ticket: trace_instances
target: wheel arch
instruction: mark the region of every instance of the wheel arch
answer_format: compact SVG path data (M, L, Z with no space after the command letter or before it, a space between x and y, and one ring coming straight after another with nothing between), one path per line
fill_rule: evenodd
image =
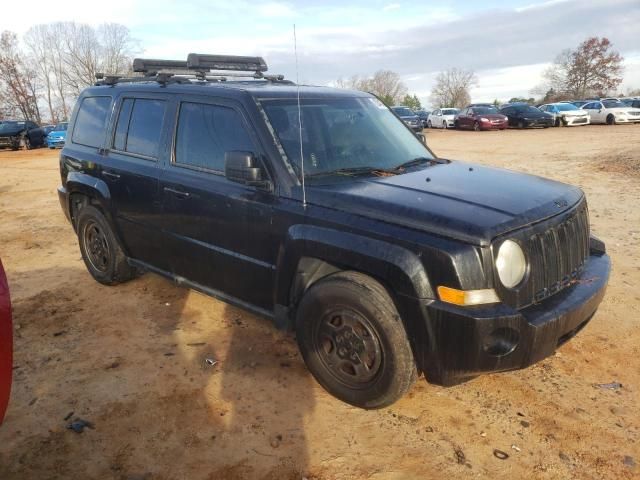
M322 227L306 225L295 225L290 228L279 252L276 270L275 303L277 309L286 309L291 315L295 311L295 307L302 296L314 283L338 271L353 270L370 276L387 288L395 302L398 294L415 298L434 298L434 292L420 258L414 253L402 247L372 238Z
M69 172L65 187L69 193L68 197L70 218L74 229L77 227L77 214L84 206L89 205L95 206L107 218L113 229L113 223L111 213L111 195L108 187L105 182L92 176L79 172Z

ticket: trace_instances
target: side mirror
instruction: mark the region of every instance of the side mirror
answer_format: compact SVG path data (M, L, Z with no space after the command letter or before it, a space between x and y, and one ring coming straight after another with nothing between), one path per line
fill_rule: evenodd
M225 176L228 180L250 186L253 186L268 191L272 191L272 184L269 180L264 178L264 173L255 156L252 152L240 151L229 151L225 153Z
M422 143L426 145L427 144L426 137L423 133L416 133L416 135L420 140Z

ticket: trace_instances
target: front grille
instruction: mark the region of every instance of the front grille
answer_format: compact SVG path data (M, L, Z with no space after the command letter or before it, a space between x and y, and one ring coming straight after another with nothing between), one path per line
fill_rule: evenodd
M543 232L530 236L526 244L530 263L531 272L529 280L530 285L529 289L533 296L533 301L538 302L570 285L576 279L588 256L589 250L589 233L588 214L586 208L580 208L575 214L559 224Z
M587 122L587 118L586 117L583 117L575 119L573 123L585 123Z
M517 308L522 308L542 301L574 283L579 276L589 255L589 221L586 201L583 200L581 204L571 211L538 225L509 236L521 244L529 263L529 272L523 283L515 289L506 289L497 282L500 296L507 303Z

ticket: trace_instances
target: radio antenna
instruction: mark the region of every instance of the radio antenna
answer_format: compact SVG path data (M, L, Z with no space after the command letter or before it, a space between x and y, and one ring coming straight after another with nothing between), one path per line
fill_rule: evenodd
M297 97L298 118L299 124L300 159L301 165L301 180L303 203L303 207L307 206L306 199L305 177L304 164L303 139L302 127L301 123L302 119L300 97L300 87L299 80L298 61L297 48L296 25L293 23L294 49L296 73Z

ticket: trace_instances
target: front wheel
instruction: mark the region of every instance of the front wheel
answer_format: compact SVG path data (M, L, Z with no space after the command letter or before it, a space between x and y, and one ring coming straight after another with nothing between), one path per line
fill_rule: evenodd
M447 129L448 127L447 122L445 121L443 121L442 127L443 129Z
M313 285L305 294L298 307L296 318L296 334L299 347L308 368L320 384L330 393L341 400L358 407L369 409L381 408L390 405L400 398L411 388L417 377L417 370L407 335L397 310L386 289L374 279L357 272L342 272L328 276Z
M606 119L606 123L609 125L616 125L616 120L614 115L613 114L609 114Z
M473 130L475 131L479 131L481 130L479 122L475 121L477 122L474 122Z
M83 260L89 272L97 282L107 285L114 285L131 279L136 275L136 270L128 264L125 256L106 218L97 208L87 205L79 211L77 223L77 230L80 248Z

